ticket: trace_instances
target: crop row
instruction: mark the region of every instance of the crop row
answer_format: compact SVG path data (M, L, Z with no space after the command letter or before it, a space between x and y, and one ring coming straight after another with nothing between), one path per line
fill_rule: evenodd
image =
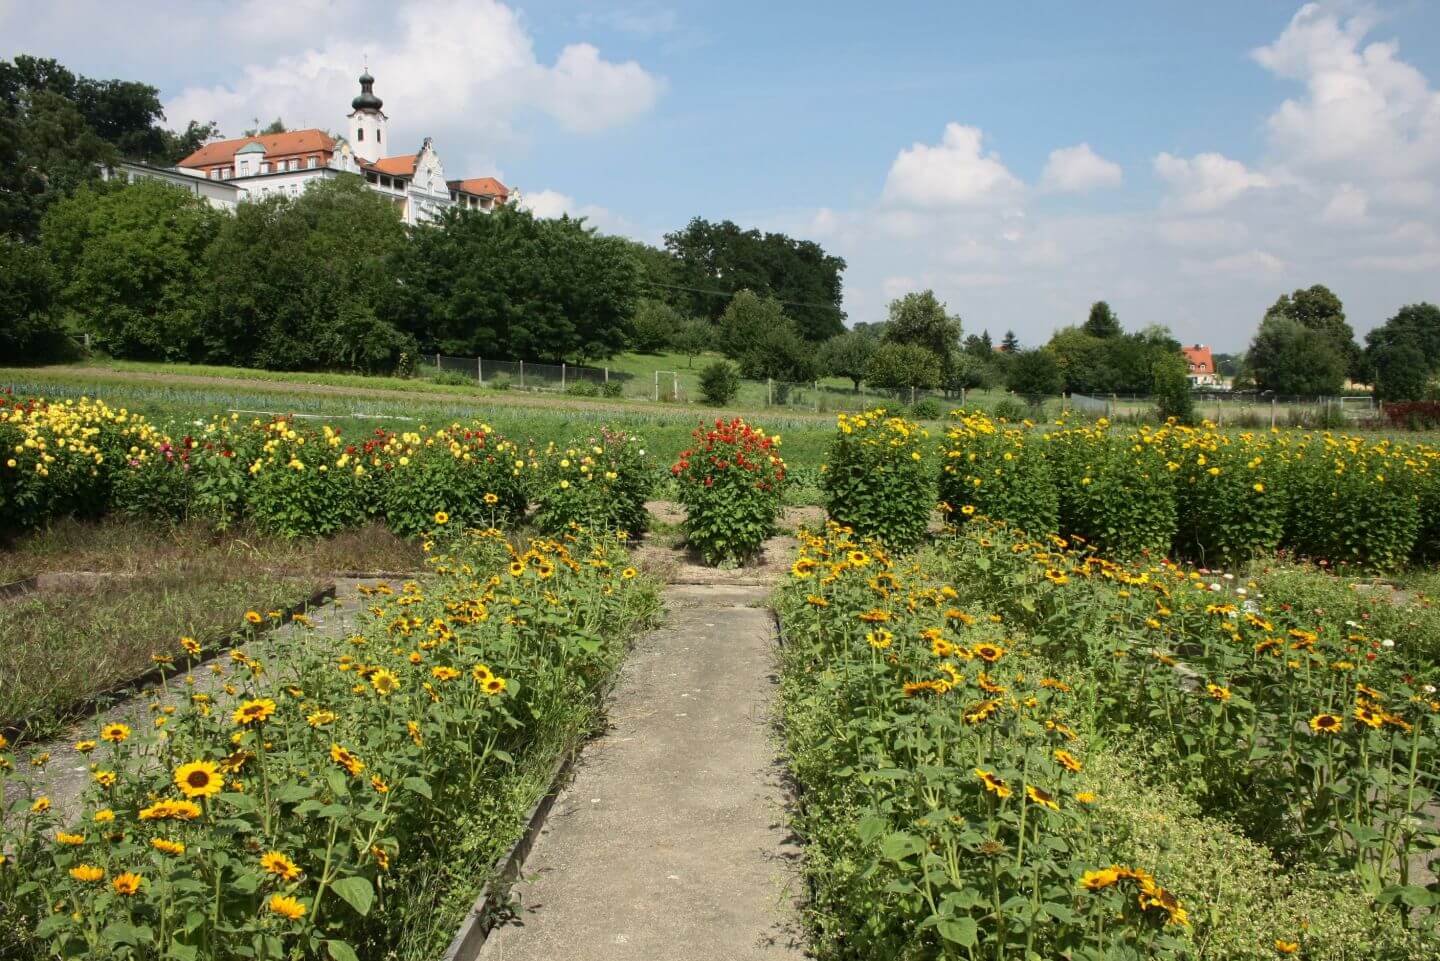
M1440 789L1434 749L1440 725L1434 660L1424 648L1325 620L1256 589L1168 563L1113 563L1056 536L1034 541L1002 524L974 522L919 556L899 558L835 525L806 541L778 600L786 636L782 678L791 770L805 788L796 824L805 837L818 951L833 958L1174 957L1432 957L1440 892L1423 872L1436 831L1428 811Z
M346 638L315 635L306 643L243 646L208 668L221 678L190 677L153 705L153 728L107 723L75 746L90 760L90 782L79 805L63 818L45 793L42 757L38 776L20 775L0 739L0 789L13 800L0 823L0 923L23 923L38 954L102 959L351 958L388 956L416 922L411 906L435 902L434 879L457 858L488 865L513 839L538 774L592 722L596 691L624 654L624 637L656 608L653 590L632 570L615 538L570 537L512 547L497 530L463 531L433 522L427 535L434 578L372 591L358 631ZM182 667L203 652L182 637L173 658ZM466 905L480 881L467 872L459 899Z

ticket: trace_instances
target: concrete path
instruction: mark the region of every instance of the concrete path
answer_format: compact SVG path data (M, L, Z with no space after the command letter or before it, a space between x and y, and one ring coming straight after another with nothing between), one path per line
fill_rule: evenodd
M561 794L515 888L516 918L492 931L481 955L482 961L739 961L804 958L796 907L801 894L794 870L800 852L785 830L783 772L772 727L775 638L765 587L671 584L664 593L669 615L664 626L642 637L628 658L610 705L611 731L585 747L571 784Z

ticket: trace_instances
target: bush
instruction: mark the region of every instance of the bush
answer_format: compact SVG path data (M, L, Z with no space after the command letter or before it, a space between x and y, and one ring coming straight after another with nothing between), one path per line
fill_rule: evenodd
M475 378L457 371L445 370L436 370L427 377L431 382L439 385L469 387L478 384Z
M909 416L916 419L931 420L938 420L942 415L943 411L940 402L933 398L923 398L910 405L907 412Z
M1169 460L1175 464L1178 528L1175 540L1175 552L1206 564L1229 564L1275 551L1284 533L1288 510L1287 479L1285 475L1285 451L1262 439L1238 438L1214 431L1198 431L1182 428L1169 434Z
M730 402L738 392L740 385L739 371L730 362L723 360L718 360L703 368L699 376L699 384L701 397L704 402L712 406L722 406Z
M1300 554L1336 565L1369 569L1389 569L1401 564L1415 548L1421 525L1417 469L1405 463L1412 458L1386 442L1372 443L1359 438L1334 437L1328 435L1302 435L1291 456L1289 493L1290 508L1287 540Z
M1145 554L1163 556L1168 553L1177 525L1175 485L1162 445L1164 434L1146 429L1130 434L1112 433L1103 418L1092 428L1072 428L1046 436L1059 494L1061 534L1080 536L1105 555L1124 558Z
M502 376L494 378L485 385L494 391L501 392L507 391L511 389L513 385L510 379Z
M982 414L964 414L960 424L947 431L939 483L939 498L949 509L950 521L963 523L976 516L1000 520L1038 536L1052 533L1058 529L1058 493L1045 454L1043 438L1012 428L1001 428Z
M838 431L829 446L823 484L829 516L862 537L873 537L893 548L907 548L920 542L925 536L935 499L934 481L925 463L923 443L930 435L916 423L896 417L886 417L885 409L875 409L859 415L838 414Z
M600 392L599 386L593 382L588 380L576 380L568 384L565 389L566 395L581 397L597 397Z
M749 425L739 417L728 423L717 419L713 428L700 427L692 433L693 443L670 469L678 482L679 498L687 512L684 528L688 544L698 550L707 563L742 562L754 555L773 532L780 511L786 479L786 467L778 452L779 439Z
M342 472L348 469L372 482L367 485L370 510L383 517L389 529L403 536L416 536L434 528L436 514L443 514L457 526L501 527L518 522L525 514L528 504L524 463L516 446L483 424L474 427L441 429L424 436L414 432L384 434L359 449L347 447L335 466ZM327 443L333 448L341 448L338 435L326 427ZM359 453L369 466L349 460Z
M994 405L992 415L996 420L1019 424L1028 418L1031 412L1026 405L1014 398L1003 398Z
M606 381L600 387L601 396L611 399L621 398L623 394L623 384L618 381Z
M538 479L532 492L537 505L533 520L543 532L559 535L579 528L597 532L618 532L638 536L647 529L649 516L645 503L653 487L654 470L640 439L629 433L602 429L599 435L576 439L563 448L550 445L539 457Z
M339 444L339 434L326 427L322 439L307 431L297 430L286 420L277 420L264 428L267 439L263 452L249 466L251 476L246 503L247 512L262 531L285 537L327 535L362 523L366 515L366 471L358 462L331 469L332 447Z

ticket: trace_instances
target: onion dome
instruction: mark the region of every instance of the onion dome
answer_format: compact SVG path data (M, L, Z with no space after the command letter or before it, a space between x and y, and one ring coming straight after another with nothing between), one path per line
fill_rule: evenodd
M352 110L372 110L379 111L383 105L382 100L374 94L373 89L374 78L369 74L367 69L359 78L361 93L352 100Z

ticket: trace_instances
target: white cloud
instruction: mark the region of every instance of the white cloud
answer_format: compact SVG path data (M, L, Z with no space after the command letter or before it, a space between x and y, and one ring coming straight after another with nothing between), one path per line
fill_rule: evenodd
M676 10L652 4L642 4L594 12L584 12L577 17L577 22L583 26L594 24L642 37L651 37L674 32L679 25L679 17Z
M1256 249L1212 259L1207 261L1185 261L1182 268L1188 273L1200 275L1223 275L1233 277L1270 278L1284 271L1286 264L1281 259L1270 253Z
M1387 255L1366 255L1354 259L1354 266L1364 269L1370 269L1411 273L1440 270L1440 249L1409 254Z
M983 134L980 129L952 122L947 124L941 143L934 146L918 142L899 152L890 169L884 188L883 198L892 203L923 208L980 206L1000 204L1013 200L1023 191L1023 185L1003 164L995 153L982 153Z
M1248 227L1239 221L1210 217L1199 217L1186 219L1160 221L1155 226L1155 231L1161 240L1172 246L1186 248L1238 247L1248 241L1250 234Z
M227 12L223 18L227 31L247 40L272 45L313 38L317 33L324 33L333 24L350 22L358 13L357 4L352 0L286 0L278 3L271 0L242 0L226 8Z
M1368 205L1368 196L1365 191L1347 183L1339 186L1321 214L1321 220L1327 223L1347 225L1359 224L1365 222Z
M302 52L245 67L233 82L204 88L187 88L165 105L167 116L178 123L190 118L218 120L230 136L257 118L283 117L291 126L340 127L356 88L355 79L366 56L394 128L402 128L394 142L417 145L422 136L439 131L473 134L478 129L488 139L510 140L512 119L527 110L545 113L573 132L591 132L618 125L650 110L664 89L664 81L634 62L605 61L596 48L584 42L563 47L552 66L538 61L531 38L514 9L493 0L421 0L400 7L393 26L380 17L359 20L353 33L333 36Z
M1203 153L1189 159L1162 152L1153 160L1156 173L1171 185L1174 199L1182 209L1193 211L1213 211L1230 203L1248 190L1265 188L1274 185L1270 177L1248 169L1243 163L1216 153Z
M1251 51L1256 62L1278 76L1305 84L1305 97L1285 100L1268 120L1272 148L1288 165L1311 172L1353 176L1363 170L1378 180L1420 175L1433 179L1440 160L1440 97L1420 71L1400 59L1398 42L1362 43L1377 21L1367 7L1347 18L1329 8L1311 2L1300 8L1276 42Z
M1085 192L1099 188L1119 186L1124 178L1120 166L1096 154L1086 142L1075 146L1057 149L1051 152L1041 177L1042 189L1058 192Z

